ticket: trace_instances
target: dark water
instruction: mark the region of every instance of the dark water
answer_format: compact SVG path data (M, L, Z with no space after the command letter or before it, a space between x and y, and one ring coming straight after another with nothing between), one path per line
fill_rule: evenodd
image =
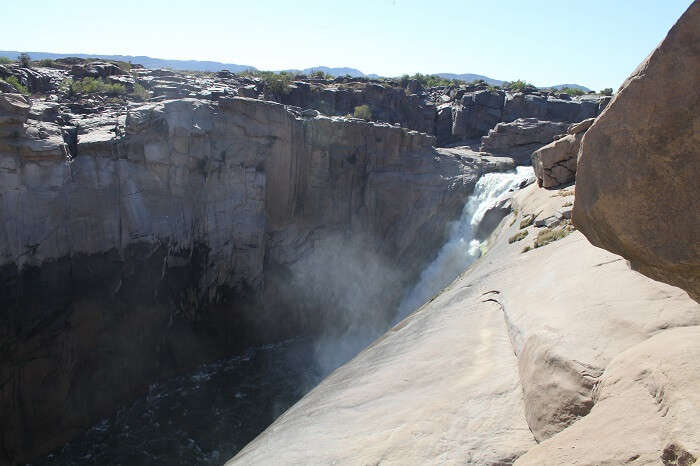
M277 417L320 381L322 374L314 362L314 345L308 340L295 340L249 349L246 353L202 366L192 373L151 385L147 394L128 406L122 408L111 417L100 421L86 432L32 465L221 465L261 432Z

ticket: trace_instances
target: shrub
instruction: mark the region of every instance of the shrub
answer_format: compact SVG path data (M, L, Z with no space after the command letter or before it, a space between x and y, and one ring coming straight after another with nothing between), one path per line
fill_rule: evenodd
M509 238L507 242L512 243L519 241L523 239L528 235L528 231L526 230L522 230L517 233Z
M98 78L86 77L77 81L73 81L70 85L70 93L75 95L88 94L120 95L125 93L125 87L120 84L108 84Z
M419 73L415 73L411 78L417 81L425 88L435 87L442 86L457 85L464 82L459 80L454 80L454 81L435 75L424 75Z
M55 62L53 60L46 58L39 60L38 64L42 67L53 67L55 66Z
M20 53L18 57L18 61L22 67L26 67L27 68L31 67L31 57L26 53Z
M320 70L316 70L318 71L313 71L309 76L313 79L325 79L323 80L333 79L333 76L327 74Z
M530 214L526 216L525 216L519 225L519 228L522 229L526 228L533 224L536 215Z
M573 227L570 225L565 225L563 228L555 229L545 228L539 231L536 239L534 245L535 249L546 245L563 238L573 231Z
M132 92L132 95L141 99L145 100L149 98L151 93L147 90L141 85L137 83L136 83Z
M519 80L504 83L503 87L512 91L521 91L529 89L536 89L534 85L525 81L518 79Z
M356 118L360 118L366 120L371 120L372 118L372 114L370 109L368 105L355 106L353 116Z
M600 94L607 96L611 96L613 93L613 89L611 88L606 88L602 90L601 89Z
M521 251L521 253L524 253L529 251L533 248L532 247L528 245L524 247Z
M0 64L8 64L12 62L8 57L4 56L0 56Z
M559 89L555 92L563 93L574 96L578 96L586 94L586 92L580 89L568 87L564 87L564 88Z
M270 91L273 95L278 96L289 94L290 90L289 85L292 81L293 77L291 74L284 72L277 74L273 72L262 72L261 76L265 84L265 88Z
M5 80L8 84L12 85L19 93L24 94L28 94L28 91L26 87L20 83L18 79L14 76L10 76L5 79Z

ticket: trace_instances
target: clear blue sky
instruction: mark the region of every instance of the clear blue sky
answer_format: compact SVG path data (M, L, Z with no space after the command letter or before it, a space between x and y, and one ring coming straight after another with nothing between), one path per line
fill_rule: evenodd
M260 69L302 68L322 65L355 67L366 73L394 76L406 73L476 73L507 80L521 78L540 86L563 83L579 83L595 89L618 86L646 55L651 52L692 0L527 0L451 0L441 1L387 0L248 0L244 1L112 0L38 1L12 1L4 3L0 50L145 55L161 58L211 60L255 66Z

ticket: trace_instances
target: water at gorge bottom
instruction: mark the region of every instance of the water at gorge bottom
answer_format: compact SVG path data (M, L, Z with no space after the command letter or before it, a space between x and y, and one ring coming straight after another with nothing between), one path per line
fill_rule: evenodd
M110 417L101 421L62 447L31 465L122 465L126 466L155 465L220 465L233 456L288 408L319 382L323 374L315 367L313 342L307 340L293 340L249 349L243 354L201 366L194 372L151 385L147 393L129 406L123 407Z

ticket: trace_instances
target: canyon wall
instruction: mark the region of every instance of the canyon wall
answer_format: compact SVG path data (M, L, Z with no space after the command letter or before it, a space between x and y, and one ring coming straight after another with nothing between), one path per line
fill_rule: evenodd
M63 442L143 389L150 381L254 343L324 331L333 324L338 332L361 319L376 324L387 321L405 283L409 283L443 240L446 224L457 216L480 174L513 167L511 159L485 157L467 150L433 148L434 137L394 126L300 112L276 103L244 98L180 99L140 104L97 106L0 93L0 347L0 408L5 418L0 436L3 461L25 461ZM363 310L342 302L343 279L364 275L367 299ZM328 300L340 305L336 314L326 314ZM338 318L346 311L363 312L347 321ZM315 291L298 299L303 284ZM358 263L377 265L358 271ZM326 273L331 260L336 275Z

